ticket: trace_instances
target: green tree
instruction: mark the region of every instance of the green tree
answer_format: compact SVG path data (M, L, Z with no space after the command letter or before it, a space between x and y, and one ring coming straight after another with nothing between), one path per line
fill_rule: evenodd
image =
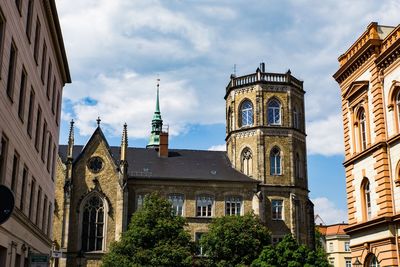
M313 250L304 245L299 245L292 235L287 235L281 242L274 246L270 245L264 248L259 257L252 263L252 267L310 267L328 267L330 266L327 260L325 253L322 253L318 250Z
M253 260L257 258L263 247L270 243L270 237L269 232L266 227L262 224L258 217L253 214L247 214L243 216L226 216L218 218L215 218L209 226L209 232L203 235L200 241L205 256L204 265L211 266L219 266L217 267L228 266L249 265Z
M185 231L184 227L186 223L184 218L174 215L171 204L168 200L160 198L157 194L151 194L145 198L144 204L142 208L133 214L127 231L123 233L120 240L112 244L109 252L103 258L103 267L154 266L191 266L193 250L194 247L189 234Z

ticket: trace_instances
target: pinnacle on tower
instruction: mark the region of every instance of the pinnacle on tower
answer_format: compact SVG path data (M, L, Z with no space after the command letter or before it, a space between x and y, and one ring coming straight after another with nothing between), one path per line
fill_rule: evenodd
M68 140L68 153L67 157L70 159L72 159L73 155L74 138L74 120L72 119L70 123L70 128Z
M126 155L128 144L128 137L127 128L127 124L125 123L123 127L122 139L121 142L121 154L120 158L121 162L127 161L126 160Z

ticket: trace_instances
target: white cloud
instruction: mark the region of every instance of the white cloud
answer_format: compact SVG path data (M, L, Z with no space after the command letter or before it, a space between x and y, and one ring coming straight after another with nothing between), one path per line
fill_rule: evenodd
M215 151L226 151L226 146L225 144L222 144L218 145L214 145L208 148L208 150Z
M340 154L338 155L344 155L343 131L342 124L342 118L339 114L337 115L331 115L326 118L322 118L314 121L308 122L307 127L307 149L309 154L318 154L328 156Z
M347 222L347 211L345 210L340 209L336 206L334 202L325 197L319 197L311 200L314 204L314 213L315 215L319 215L322 219L327 225L338 223Z
M161 99L164 122L170 125L172 135L178 135L186 131L189 124L225 123L225 105L223 97L233 65L237 64L237 74L242 75L254 72L259 62L266 61L268 72L284 72L290 67L293 75L304 80L306 95L307 137L309 153L327 155L343 154L343 139L340 96L340 88L331 76L338 68L337 57L353 43L371 21L394 25L398 23L397 11L400 7L399 1L393 0L380 2L356 0L338 1L330 0L322 2L305 0L249 3L245 1L237 1L234 5L229 1L209 1L201 2L146 0L57 0L57 4L73 80L73 84L64 89L64 101L69 101L69 105L64 105L63 118L76 118L78 128L83 135L89 134L98 115L102 116L104 125L112 133L119 133L121 125L125 120L129 123L131 137L143 137L147 135L154 106L155 80L158 73L162 81ZM86 106L86 97L96 100L94 105Z

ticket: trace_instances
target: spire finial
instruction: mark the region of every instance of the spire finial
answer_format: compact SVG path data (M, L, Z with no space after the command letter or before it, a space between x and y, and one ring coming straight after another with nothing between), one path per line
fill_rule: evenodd
M160 78L157 78L157 91L156 106L156 111L154 112L159 113L160 113L159 100L159 92Z
M68 153L67 157L72 159L73 155L74 138L74 120L72 119L70 123L70 127L68 141Z
M100 127L100 124L101 120L99 116L96 121L97 121L97 126Z
M128 144L128 138L127 127L127 123L125 122L123 126L123 130L121 144L121 154L120 152L121 162L127 161L126 160L126 155Z

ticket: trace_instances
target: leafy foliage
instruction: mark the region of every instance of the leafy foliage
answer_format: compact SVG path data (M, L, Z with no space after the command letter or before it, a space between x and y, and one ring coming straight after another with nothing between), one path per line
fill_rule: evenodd
M209 231L201 237L200 243L206 256L204 265L221 267L226 266L248 265L255 259L256 259L264 247L270 243L270 237L269 232L267 229L254 214L247 214L243 216L228 216L217 218L215 218L209 226Z
M151 266L191 266L194 246L191 241L190 236L184 229L186 223L184 218L174 215L171 204L168 200L161 198L155 194L151 194L145 198L144 204L142 208L133 214L127 231L123 233L120 240L112 244L109 252L102 259L104 267Z
M287 235L281 242L274 246L270 245L268 246L262 251L260 256L252 263L251 267L272 267L276 266L299 267L310 267L314 266L323 267L330 267L326 255L322 249L313 250L304 245L299 245L292 235Z

